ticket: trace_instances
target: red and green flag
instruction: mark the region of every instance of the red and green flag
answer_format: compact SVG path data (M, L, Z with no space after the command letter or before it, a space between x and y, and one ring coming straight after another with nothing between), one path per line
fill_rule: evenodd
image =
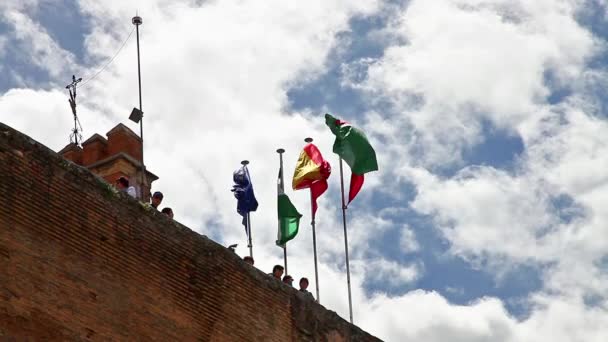
M314 219L317 208L317 198L321 196L328 188L327 180L331 172L330 164L324 160L318 148L313 144L309 142L304 148L299 157L294 173L292 184L294 190L310 188L312 205L312 218Z
M336 138L333 147L333 152L337 154L348 164L351 169L351 180L349 192L349 203L354 199L362 187L364 180L364 174L369 172L378 170L378 166L375 152L365 135L362 131L352 126L346 122L336 118L329 114L325 114L326 125L329 127Z

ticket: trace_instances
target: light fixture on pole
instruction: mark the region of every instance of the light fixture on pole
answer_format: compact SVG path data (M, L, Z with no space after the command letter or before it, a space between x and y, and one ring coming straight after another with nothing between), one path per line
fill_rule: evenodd
M134 107L129 117L130 120L136 123L140 123L140 121L143 117L143 112L137 108L135 107Z

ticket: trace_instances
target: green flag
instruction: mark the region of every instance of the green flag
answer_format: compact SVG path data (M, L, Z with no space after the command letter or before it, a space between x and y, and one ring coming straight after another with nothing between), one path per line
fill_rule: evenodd
M298 232L299 222L302 216L293 205L289 198L284 192L282 168L279 170L278 189L278 200L277 204L278 210L278 220L279 224L278 233L278 238L276 242L277 246L285 246L285 244L296 236Z
M295 237L298 231L299 223L300 219L302 216L293 205L287 195L283 194L278 196L278 211L279 229L278 236L277 245L284 246L287 242Z
M325 114L326 125L329 127L336 138L333 147L333 152L337 154L348 164L351 169L351 181L349 195L349 203L353 200L363 185L365 173L378 170L378 166L375 152L373 148L362 131L341 120L334 117L329 114Z

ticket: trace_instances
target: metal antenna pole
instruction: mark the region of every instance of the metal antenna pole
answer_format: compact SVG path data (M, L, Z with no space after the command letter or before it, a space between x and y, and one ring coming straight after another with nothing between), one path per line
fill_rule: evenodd
M285 151L284 149L280 148L275 151L279 154L280 160L280 184L278 190L279 195L284 193L283 167L283 159L282 155ZM284 262L285 274L288 275L287 260L287 244L285 243L283 247L284 253ZM281 223L279 222L278 227L279 232L281 228Z
M250 214L248 211L247 216L247 223L248 241L248 245L250 253L250 258L251 256L253 259L252 242L251 225ZM246 167L249 163L249 161L248 160L244 160L240 163L246 168Z
M345 203L344 194L344 190L343 167L342 158L340 158L340 168L341 190L342 211L343 221L344 234L345 248L345 253L347 276L348 293L349 305L350 323L353 324L352 298L351 289L350 272L349 265L348 242L347 236L346 213L347 207Z
M314 217L312 191L311 192L311 209L312 221L311 221L313 240L313 251L314 257L315 275L317 302L321 303L320 302L320 293L319 286L318 267L317 257L316 240L316 235L315 228L316 226ZM305 139L305 143L310 143L314 140L313 139L309 137Z
M137 49L138 80L139 90L139 108L142 117L140 121L140 127L141 149L141 170L142 174L141 179L140 199L145 201L145 195L146 173L144 161L144 144L143 121L142 92L141 79L140 54L139 33L139 27L143 22L142 18L137 15L132 18L132 22L136 27Z
M73 114L74 124L74 128L70 137L70 142L72 142L72 137L74 137L74 142L77 146L79 144L78 140L81 136L79 132L82 131L82 127L78 127L80 124L77 116L76 105L76 101L77 91L76 93L77 84L83 80L80 78L76 79L74 74L72 77L72 83L68 84L66 87L69 91L70 98L69 101L71 109Z

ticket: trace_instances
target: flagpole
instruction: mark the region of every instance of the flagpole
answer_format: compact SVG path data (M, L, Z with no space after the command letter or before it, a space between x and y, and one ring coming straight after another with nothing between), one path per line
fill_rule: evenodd
M251 259L253 257L252 240L251 227L250 212L247 212L247 223L248 241L248 245ZM242 164L246 169L249 162L248 160L244 160L241 162L241 166Z
M247 216L247 222L248 236L249 236L248 240L248 244L250 255L250 257L254 258L253 257L252 245L251 228L250 218L250 214L248 211Z
M349 265L348 242L347 236L346 213L347 205L346 207L344 196L344 190L343 167L343 161L341 157L339 162L340 168L341 192L342 209L343 223L344 232L345 250L347 277L349 307L350 323L353 324L352 298L351 289L350 272Z
M287 260L287 247L286 243L283 247L284 255L284 264L285 274L288 275Z
M310 191L311 199L311 214L312 219L311 224L312 228L313 244L314 264L315 270L316 295L316 299L319 304L320 302L320 294L319 286L318 267L317 259L316 238L316 234L315 230L316 226L314 217L315 215L313 207L314 198L313 200L312 190ZM310 143L314 140L309 137L305 139L305 143Z
M320 304L319 283L318 274L317 257L316 242L315 225L315 221L314 216L311 223L312 228L313 242L314 263L315 269L315 276L317 300ZM312 204L313 200L312 195L312 191L311 194L311 214L312 212Z
M280 160L280 165L281 175L280 173L281 179L281 187L283 187L284 182L282 169L283 171L283 159L282 155L285 151L284 149L280 148L275 151L279 154ZM287 244L285 243L282 247L284 251L284 264L285 274L288 275L287 260ZM278 224L279 226L278 228L280 232L281 226L280 221ZM284 192L284 188L280 189Z

